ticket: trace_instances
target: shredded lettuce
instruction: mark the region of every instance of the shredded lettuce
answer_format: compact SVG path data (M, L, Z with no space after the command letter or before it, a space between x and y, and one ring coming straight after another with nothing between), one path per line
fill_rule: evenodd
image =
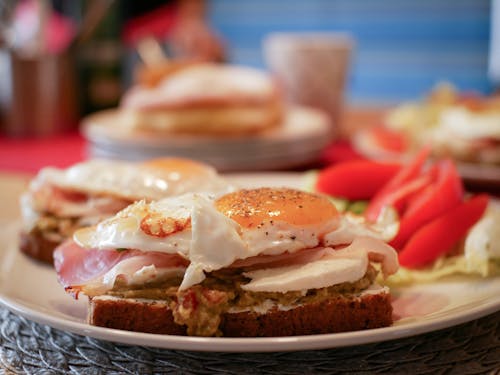
M500 275L500 259L488 260L478 266L477 262L473 267L462 254L451 257L444 257L440 258L429 267L424 269L420 269L416 270L400 267L397 273L387 278L383 283L392 286L409 284L414 283L421 283L432 282L451 275L466 275L480 277L488 277Z
M303 181L303 188L305 191L312 192L317 192L316 187L316 183L318 176L319 171L314 169L308 171L304 174Z

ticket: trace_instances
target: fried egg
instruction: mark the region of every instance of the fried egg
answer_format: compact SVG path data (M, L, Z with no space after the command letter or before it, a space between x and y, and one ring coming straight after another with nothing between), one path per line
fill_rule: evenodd
M451 106L443 110L437 125L436 136L439 135L450 138L452 134L468 140L481 139L486 138L500 140L500 111L472 111L464 107L456 106Z
M91 160L76 164L64 170L51 167L43 168L32 183L34 189L44 184L51 184L65 189L93 194L110 195L131 200L144 199L160 199L167 196L178 195L189 191L198 192L224 193L232 190L229 184L223 180L211 166L187 159L177 158L162 158L140 163L134 163L122 161L98 159Z
M266 102L276 94L276 88L275 84L268 74L257 69L241 66L208 63L199 64L188 67L168 76L154 88L146 88L139 86L129 91L123 98L122 106L128 108L157 108L187 106L199 103L214 103L243 100L249 100L253 102Z
M360 226L352 221L344 222L342 217L327 197L287 188L261 188L249 190L240 190L224 195L217 199L205 194L191 193L150 203L138 202L94 227L78 230L74 235L74 240L82 247L102 250L131 249L179 254L190 261L181 286L183 290L204 280L206 273L228 267L242 260L264 263L269 259L277 261L277 256L291 256L302 251L342 244L349 245L360 232ZM367 262L347 262L352 266L358 264L357 274L366 271ZM363 230L361 235L377 237L377 233ZM319 279L324 273L311 274L310 278ZM362 256L367 257L365 249ZM353 252L348 252L351 259Z

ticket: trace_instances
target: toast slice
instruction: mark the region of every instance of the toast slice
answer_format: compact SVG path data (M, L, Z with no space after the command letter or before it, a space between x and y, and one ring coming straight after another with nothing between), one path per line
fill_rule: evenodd
M19 246L21 251L28 256L38 261L48 264L53 265L53 253L55 249L60 243L60 241L53 240L46 237L39 231L32 231L28 233L26 232L21 232L19 238Z
M337 294L328 299L292 307L286 307L275 305L260 309L227 312L222 315L219 327L219 331L222 336L233 337L270 337L333 333L378 328L388 326L393 322L390 292L387 288L369 289L357 295L345 295ZM161 334L186 335L186 327L175 323L173 315L168 302L156 300L123 298L112 296L98 296L89 299L89 323L98 326L116 329Z

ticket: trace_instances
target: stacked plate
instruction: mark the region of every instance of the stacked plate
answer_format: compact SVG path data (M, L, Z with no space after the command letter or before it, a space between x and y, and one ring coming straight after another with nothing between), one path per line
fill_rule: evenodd
M329 120L323 113L310 108L294 107L289 109L283 124L267 131L256 135L216 137L210 136L166 134L161 135L127 130L120 126L125 114L117 110L103 111L87 117L82 124L82 131L89 143L89 153L91 157L131 160L142 160L166 156L185 157L209 163L220 171L247 171L289 169L311 164L316 161L324 148L331 140L331 128Z

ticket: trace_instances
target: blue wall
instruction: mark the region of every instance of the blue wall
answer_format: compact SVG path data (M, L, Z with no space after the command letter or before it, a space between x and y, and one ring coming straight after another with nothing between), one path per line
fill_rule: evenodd
M262 54L261 43L266 34L275 31L342 31L351 33L357 42L348 84L348 98L351 102L376 103L391 103L421 97L439 80L449 80L461 89L488 92L492 90L487 75L487 68L491 5L489 0L303 0L212 0L210 17L214 26L228 42L230 62L265 67Z

